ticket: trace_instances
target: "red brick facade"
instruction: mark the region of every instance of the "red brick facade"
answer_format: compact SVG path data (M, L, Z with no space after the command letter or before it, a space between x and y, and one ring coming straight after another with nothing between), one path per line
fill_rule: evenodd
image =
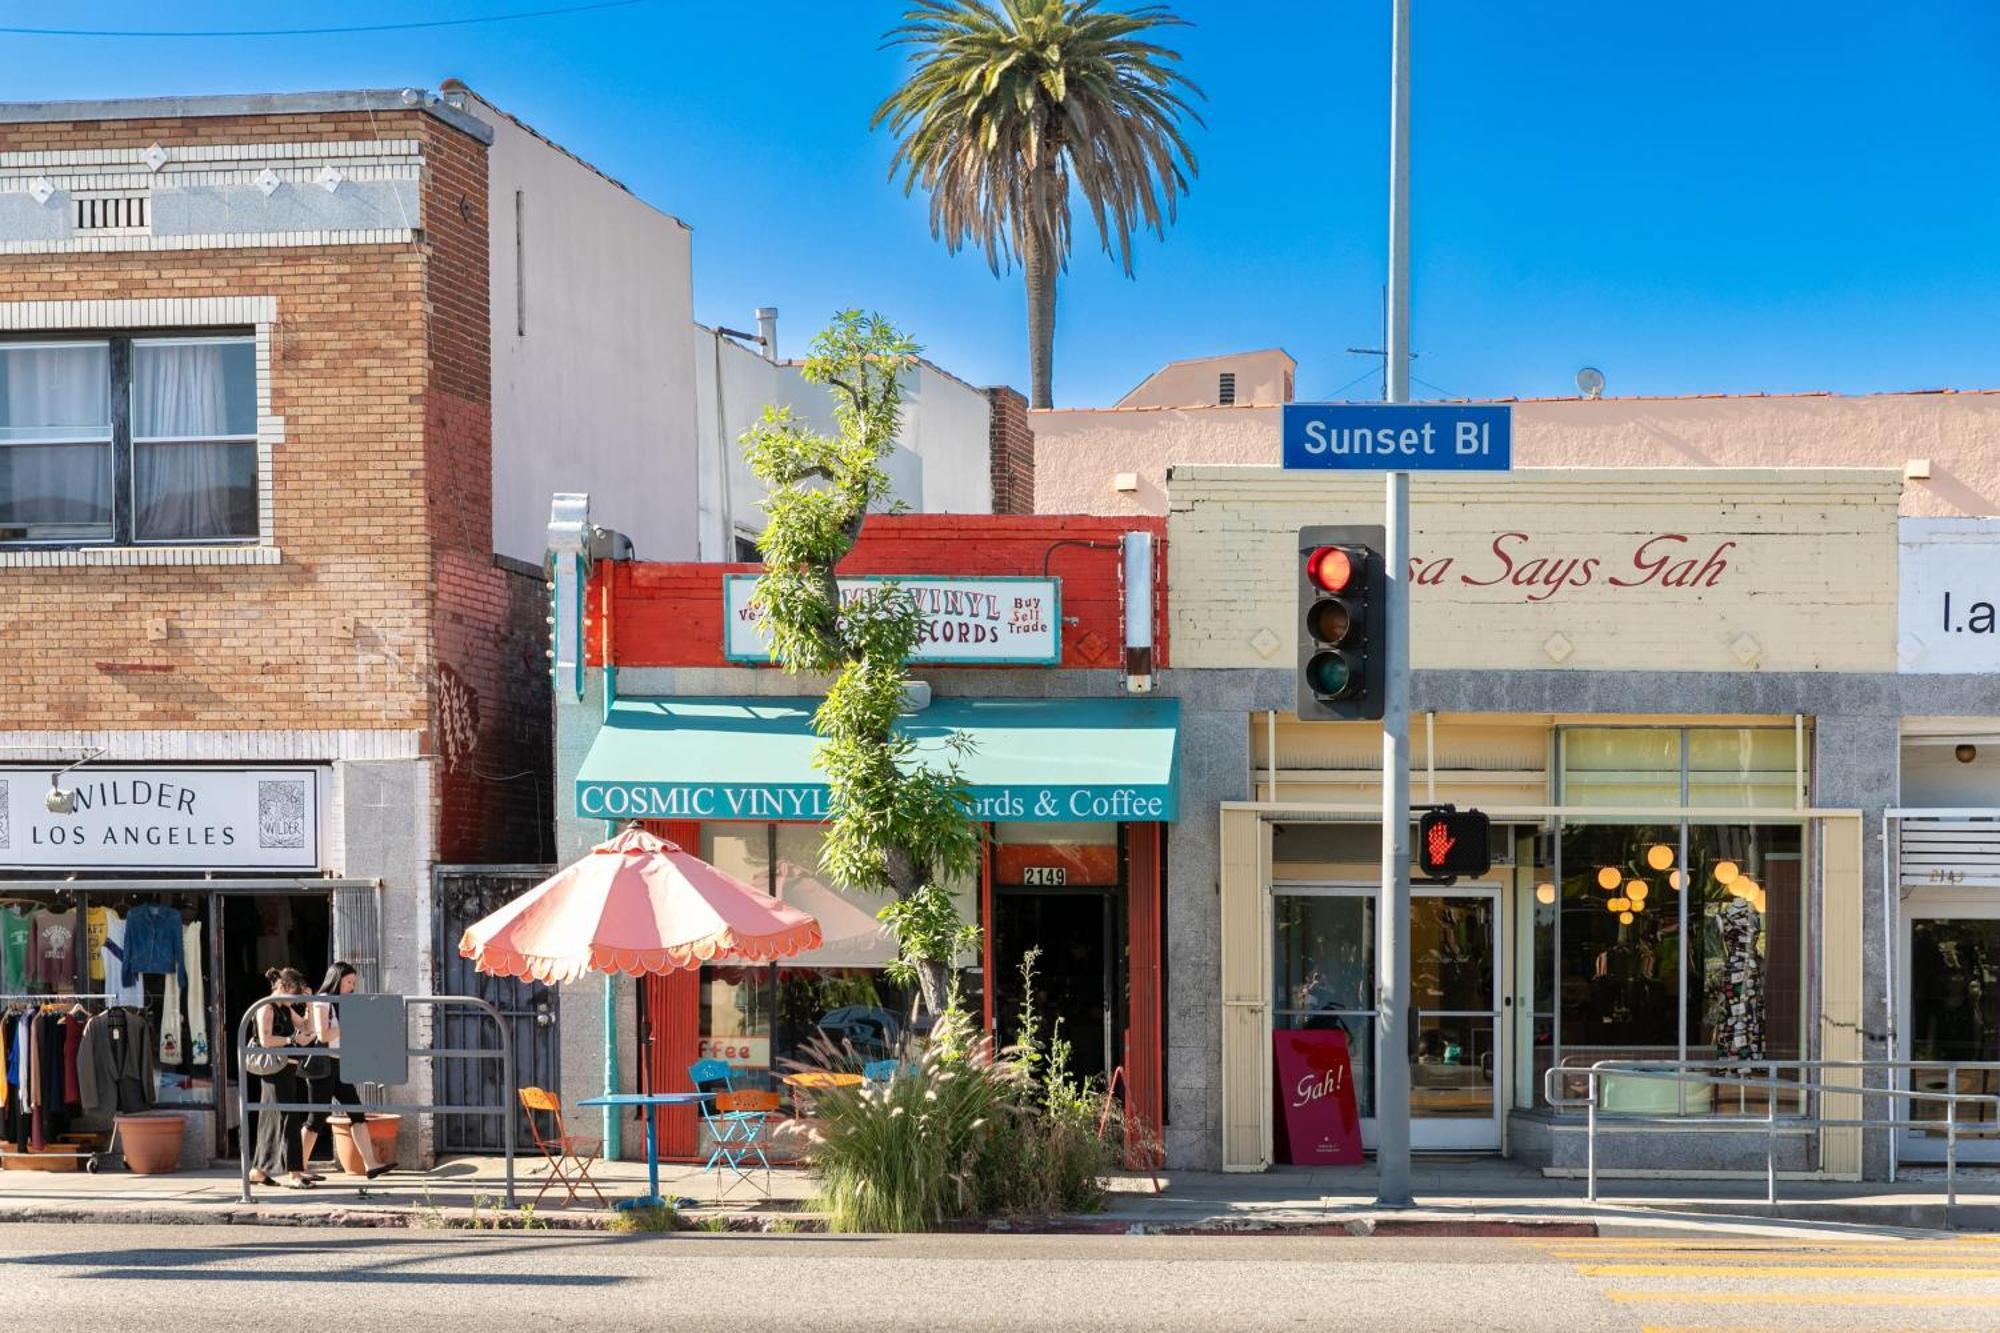
M1169 664L1165 609L1165 521L1154 517L1108 518L1071 516L879 515L868 518L859 543L840 568L842 575L899 574L1050 576L1061 578L1062 666L1068 668L1118 668L1123 666L1123 569L1120 539L1128 530L1154 533L1156 666ZM728 666L723 651L723 579L726 574L758 572L756 564L622 563L598 565L587 602L588 663L601 666L605 591L609 586L612 651L618 666Z
M985 389L990 406L989 427L989 458L993 514L1034 514L1034 438L1027 414L1027 399L1017 391L1005 385Z
M0 567L0 634L11 648L0 668L0 730L418 730L423 754L436 757L435 855L444 860L534 860L544 855L550 768L543 584L496 567L492 554L485 148L476 139L424 112L406 111L0 125L0 151L393 139L418 139L425 158L423 225L414 243L0 255L0 302L222 297L272 298L270 412L285 423L269 474L278 564Z

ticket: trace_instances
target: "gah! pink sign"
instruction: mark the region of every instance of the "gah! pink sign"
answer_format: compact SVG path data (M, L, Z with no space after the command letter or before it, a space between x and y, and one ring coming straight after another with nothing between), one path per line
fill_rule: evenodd
M1345 1165L1362 1163L1363 1155L1360 1127L1346 1032L1337 1028L1274 1031L1276 1100L1278 1104L1275 1150L1278 1161L1298 1165Z

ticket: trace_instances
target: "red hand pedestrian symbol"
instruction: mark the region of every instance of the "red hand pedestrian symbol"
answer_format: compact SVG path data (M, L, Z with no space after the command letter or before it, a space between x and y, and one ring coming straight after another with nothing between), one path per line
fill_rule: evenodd
M1432 824L1427 832L1425 858L1427 867L1435 869L1443 865L1450 850L1456 843L1445 823Z

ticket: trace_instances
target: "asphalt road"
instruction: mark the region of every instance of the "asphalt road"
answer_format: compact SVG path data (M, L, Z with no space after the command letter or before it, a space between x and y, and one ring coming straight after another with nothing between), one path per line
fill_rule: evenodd
M1368 1329L1560 1329L2000 1327L2000 1239L1824 1241L1725 1238L1580 1240L1057 1236L870 1238L490 1233L0 1224L0 1291L15 1319L41 1333L132 1328L217 1332L282 1328L628 1330L652 1327L728 1330L969 1329Z

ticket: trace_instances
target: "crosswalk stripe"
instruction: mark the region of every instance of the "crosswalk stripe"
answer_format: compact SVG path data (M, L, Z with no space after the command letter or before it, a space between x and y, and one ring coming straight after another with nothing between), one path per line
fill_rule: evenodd
M1793 1292L1771 1291L1731 1292L1695 1291L1635 1291L1611 1290L1603 1294L1610 1300L1624 1304L1643 1303L1708 1305L1765 1304L1812 1306L1913 1306L1947 1308L2000 1308L2000 1296L1885 1292Z
M1819 1263L1783 1264L1725 1264L1615 1263L1579 1265L1579 1275L1590 1277L1627 1277L1642 1276L1665 1277L1832 1277L1909 1279L1926 1278L1953 1279L2000 1278L2000 1267L1954 1266L1950 1267L1862 1265Z
M1608 1255L1579 1252L1551 1255L1555 1259L1572 1262L1773 1263L1873 1262L1888 1266L1912 1264L1926 1266L1948 1263L1961 1263L1969 1268L2000 1267L2000 1253L1914 1251L1760 1251L1752 1249L1711 1252L1640 1252Z

